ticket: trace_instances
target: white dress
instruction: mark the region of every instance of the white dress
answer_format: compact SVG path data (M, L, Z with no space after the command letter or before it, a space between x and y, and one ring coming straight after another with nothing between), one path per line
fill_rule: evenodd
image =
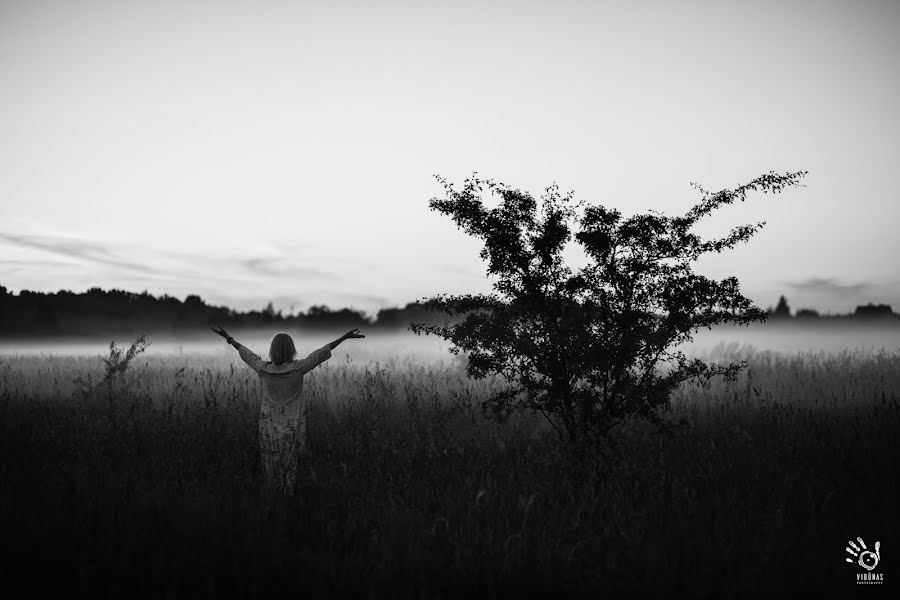
M266 479L284 493L291 494L295 484L300 456L305 447L306 415L302 400L303 375L331 357L330 344L312 352L307 358L276 365L269 361L262 361L260 357L245 347L235 342L241 358L259 375L263 391L260 408L259 433L261 456Z

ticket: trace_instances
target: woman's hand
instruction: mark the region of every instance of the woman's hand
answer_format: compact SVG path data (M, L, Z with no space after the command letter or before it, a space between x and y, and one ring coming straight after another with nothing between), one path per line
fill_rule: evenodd
M221 336L227 339L230 339L231 337L223 328L217 325L215 325L210 327L211 330Z
M343 341L347 339L353 339L364 338L365 336L359 333L359 329L353 329L344 334L339 338L328 344L328 346L332 351Z

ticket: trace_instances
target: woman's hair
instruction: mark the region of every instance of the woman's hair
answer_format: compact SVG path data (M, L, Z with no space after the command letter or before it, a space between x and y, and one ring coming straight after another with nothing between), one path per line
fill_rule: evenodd
M286 333L277 333L272 339L270 344L269 355L270 360L276 365L280 365L284 363L292 361L295 357L297 352L292 338Z

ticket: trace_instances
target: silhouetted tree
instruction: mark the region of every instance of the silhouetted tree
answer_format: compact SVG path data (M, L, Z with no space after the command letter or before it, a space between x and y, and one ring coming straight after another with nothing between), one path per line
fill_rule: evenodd
M875 304L870 303L866 305L861 305L856 307L854 315L858 317L863 317L867 318L874 317L885 317L892 316L893 312L890 305L882 304L875 305Z
M441 314L433 311L429 311L417 302L406 303L404 308L385 308L378 311L375 320L375 325L386 328L401 328L408 329L412 322L435 324L443 321Z
M360 327L372 324L361 311L345 308L335 311L324 305L314 305L309 308L302 320L303 324L310 327L317 328L321 327L348 326Z
M775 310L770 313L772 317L777 318L781 318L790 317L790 309L785 296L781 295Z
M202 299L197 295L191 294L193 295L189 295L185 298L184 305L192 310L197 311L201 311L206 308L206 306Z
M776 192L798 184L805 172L783 174L767 173L735 189L711 193L696 185L702 199L683 216L669 217L653 212L624 219L618 210L573 203L572 193L562 196L555 185L546 189L540 208L532 195L473 175L459 190L438 176L446 195L430 200L430 208L451 217L460 229L485 241L481 253L493 282L493 294L439 295L424 302L425 308L467 317L456 324L434 325L413 324L413 332L437 335L450 341L452 353L467 352L467 374L477 379L495 373L509 384L486 400L483 409L501 418L516 409L535 409L572 442L603 435L632 414L662 425L659 414L669 406L670 393L685 380L723 375L732 378L744 364L709 364L673 349L701 328L723 323L745 324L765 319L765 314L740 293L736 277L716 281L692 272L691 263L707 252L721 252L749 239L764 223L737 227L721 239L703 241L690 231L692 226L719 207L744 199L749 191ZM563 262L562 250L574 238L587 255L588 264L575 272ZM485 190L501 198L499 207L488 209L480 197Z
M262 312L264 320L267 322L270 322L276 320L280 320L281 315L276 313L273 306L273 303L270 301Z
M820 316L819 312L813 309L799 309L796 313L796 318L819 318Z

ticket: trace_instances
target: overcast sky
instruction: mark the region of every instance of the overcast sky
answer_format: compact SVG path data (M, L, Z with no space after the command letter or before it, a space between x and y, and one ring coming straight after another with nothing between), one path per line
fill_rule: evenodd
M261 308L270 300L286 311L323 303L372 311L441 292L488 291L478 244L428 208L428 198L442 193L433 173L459 183L473 172L537 194L553 181L583 200L616 208L628 215L653 209L669 214L686 211L697 198L691 180L714 190L735 186L768 171L809 170L806 186L777 196L761 195L719 213L698 231L711 236L743 223L765 220L769 225L748 244L699 265L704 274L740 277L745 293L765 308L785 293L793 306L841 313L869 300L900 305L898 168L900 164L900 3L892 0L780 2L470 2L384 1L374 2L4 0L0 7L0 283L13 290L82 291L95 286L203 299L243 309Z

